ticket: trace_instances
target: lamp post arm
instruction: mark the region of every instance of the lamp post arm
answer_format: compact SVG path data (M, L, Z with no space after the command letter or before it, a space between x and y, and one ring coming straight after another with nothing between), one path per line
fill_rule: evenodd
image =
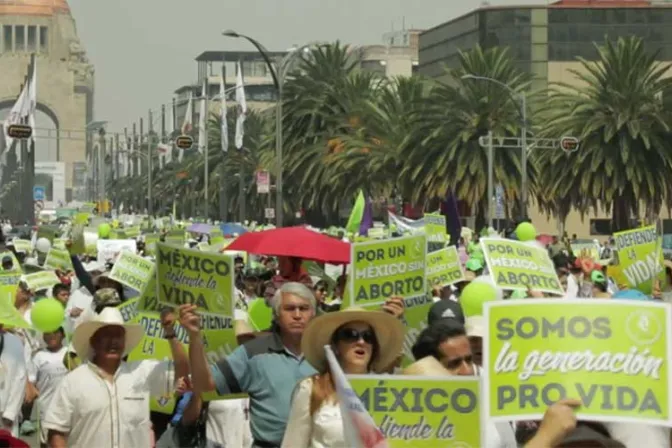
M267 53L267 50L256 40L246 35L240 34L239 36L249 41L257 50L261 55L269 69L271 73L276 90L279 90L279 83L277 74L276 70Z

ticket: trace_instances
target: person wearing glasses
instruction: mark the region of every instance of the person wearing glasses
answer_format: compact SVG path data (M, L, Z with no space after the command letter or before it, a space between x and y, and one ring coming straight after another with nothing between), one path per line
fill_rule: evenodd
M313 319L306 329L302 341L302 350L306 359L320 374L301 380L294 390L289 418L281 448L298 448L321 447L344 448L348 447L343 431L342 419L333 377L326 356L324 346L329 344L345 374L366 374L370 372L382 372L394 362L401 350L404 336L404 327L400 320L388 313L381 311L368 311L358 308L350 308L345 310L327 314Z
M481 376L481 366L476 364L473 350L474 346L464 325L456 319L450 318L444 318L432 324L420 333L412 349L413 356L417 361L429 356L436 358L451 375L460 376ZM488 426L494 425L486 429L486 448L502 448L516 445L514 428L507 422L500 422L496 423L488 422Z

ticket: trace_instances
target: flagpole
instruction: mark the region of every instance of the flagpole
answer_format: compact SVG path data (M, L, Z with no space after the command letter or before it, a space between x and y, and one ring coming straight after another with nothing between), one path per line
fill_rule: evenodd
M209 191L208 187L209 179L209 163L208 124L209 106L208 102L209 96L209 85L207 71L204 79L205 95L203 101L205 101L205 117L202 119L205 127L205 140L204 145L205 159L204 170L205 168L204 181L205 213L206 223L209 219Z
M153 126L152 119L152 112L153 111L149 110L148 115L148 135L147 140L148 176L147 199L147 215L151 217L153 215L152 192L152 171L153 167L152 148L152 130Z

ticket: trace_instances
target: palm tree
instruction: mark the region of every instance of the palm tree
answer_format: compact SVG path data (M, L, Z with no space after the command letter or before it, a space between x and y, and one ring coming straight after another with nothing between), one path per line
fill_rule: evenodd
M285 86L283 99L283 131L285 210L292 212L302 207L322 216L333 216L344 199L353 196L361 186L335 174L331 164L335 148L341 151L340 139L358 127L362 120L361 114L367 101L373 100L383 81L378 75L357 71L358 53L338 43L331 45L324 45L303 56L296 70L289 74ZM270 141L262 160L267 166L274 166L274 142Z
M492 48L485 50L477 47L468 52L460 53L460 66L449 72L452 78L451 82L433 84L424 105L413 121L411 128L415 136L411 140L423 142L404 154L404 164L399 174L407 188L406 192L415 203L426 204L432 199L445 196L447 190L452 190L458 199L470 204L479 227L484 223L487 206L487 152L478 144L478 139L491 131L498 136L518 136L521 123L519 104L509 91L493 82L461 78L467 75L491 78L508 86L516 93L526 92L533 76L518 69L506 48ZM520 151L496 150L495 154L494 173L495 181L504 187L507 202L518 201L521 175ZM535 172L529 166L531 181Z
M541 112L546 127L542 132L551 138L569 134L578 137L581 142L579 151L569 154L559 150L540 150L535 154L536 164L545 182L540 192L541 200L552 205L561 203L568 204L582 211L603 207L612 211L612 232L632 228L630 216L637 216L641 202L657 214L663 204L672 202L672 186L667 178L672 166L672 150L666 140L669 136L670 111L664 107L662 99L664 93L672 92L672 79L665 77L670 65L657 62L656 53L647 52L640 38L630 37L598 46L599 54L597 63L580 59L582 69L572 71L577 82L573 84L560 84L552 88L549 98Z

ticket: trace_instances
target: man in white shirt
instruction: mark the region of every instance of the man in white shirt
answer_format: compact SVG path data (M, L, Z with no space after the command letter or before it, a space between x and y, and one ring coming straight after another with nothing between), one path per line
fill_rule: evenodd
M37 400L40 420L43 420L46 412L58 386L68 372L63 360L68 348L63 345L65 337L65 333L63 328L59 328L57 331L43 334L43 338L46 345L46 349L42 349L35 353L29 365L28 374L29 380L34 386L39 393ZM47 431L41 427L40 441L41 447L46 447L47 437Z
M80 359L89 361L68 374L60 384L44 418L43 425L48 431L48 443L51 448L80 447L105 447L118 448L151 446L151 431L149 402L150 396L172 395L174 387L174 378L185 377L189 374L189 364L184 350L175 337L173 313L162 313L161 318L164 338L169 339L176 372L172 372L171 361L146 360L133 362L124 362L123 358L143 341L144 333L142 325L125 323L119 310L115 308L105 308L91 321L81 323L75 331L72 343Z
M25 360L23 343L19 337L15 335L4 331L0 323L0 402L1 428L11 432L13 436L18 437L19 433L19 421L21 413L21 409L24 402L27 378L27 369Z

